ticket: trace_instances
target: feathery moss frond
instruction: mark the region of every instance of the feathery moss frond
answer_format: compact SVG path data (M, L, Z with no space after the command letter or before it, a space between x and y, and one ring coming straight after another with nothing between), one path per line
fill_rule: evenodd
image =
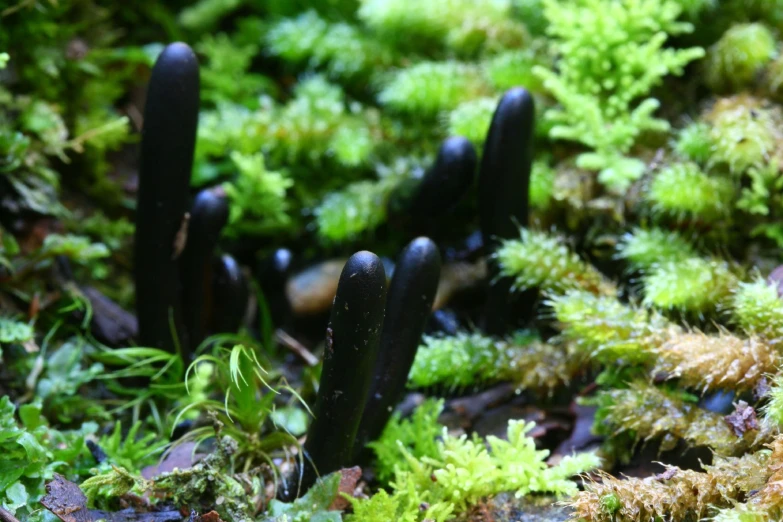
M740 95L718 100L706 118L712 124L711 137L714 145L712 163L725 163L734 174L740 174L752 167L758 167L770 158L780 139L779 125L781 118L778 110L765 105L762 101L747 95Z
M234 181L224 183L222 187L229 201L229 219L225 234L233 236L267 234L285 228L291 221L287 213L288 205L285 192L293 185L293 181L282 173L267 170L263 154L245 155L235 151L230 157L238 171L238 176Z
M461 103L450 112L448 120L448 134L454 136L463 136L469 140L477 147L481 146L485 141L497 103L497 99L486 97L482 97Z
M644 173L644 165L637 160L625 157L640 135L645 131L659 132L668 130L669 123L652 115L661 104L657 99L645 97L668 74L681 74L686 64L705 55L701 48L677 49L663 48L668 36L692 31L692 25L677 20L683 9L674 2L658 0L625 0L607 3L601 0L544 0L544 11L549 24L547 32L553 39L554 48L560 56L554 72L539 66L533 70L543 81L545 87L562 106L548 111L546 117L556 124L550 131L550 137L580 142L595 151L579 155L577 160L580 167L599 171L599 181L612 190L621 193Z
M520 232L521 240L504 240L496 255L501 265L501 275L514 278L516 288L522 290L533 288L538 288L545 292L560 293L573 289L582 289L600 295L615 295L616 287L591 265L585 262L569 249L562 238L544 233L523 228Z
M573 342L585 354L601 363L637 363L649 361L653 348L680 331L679 327L669 322L658 313L621 304L615 297L599 296L581 290L572 290L558 296L552 296L549 300L564 336Z
M429 399L418 405L409 419L401 419L398 413L393 414L378 440L369 444L375 453L377 458L375 470L380 481L387 482L394 474L395 468L401 460L400 449L400 443L411 456L417 459L424 457L436 457L438 452L436 441L441 432L442 427L437 421L443 409L443 400Z
M699 314L711 311L727 300L738 283L737 277L733 274L726 262L717 260L696 257L677 261L669 261L655 265L642 276L644 288L644 304L662 309L672 309Z
M478 435L454 437L444 427L436 446L435 456L414 457L402 443L398 443L399 453L391 495L376 495L368 499L349 499L354 507L354 515L347 518L351 522L384 522L388 520L402 520L414 522L423 522L431 520L446 521L454 511L463 511L483 498L512 490L519 497L535 492L562 496L573 495L578 489L569 477L597 468L601 460L593 453L583 453L564 458L555 466L548 466L544 460L550 453L546 450L538 450L534 441L528 434L535 424L511 419L508 423L506 440L493 436L488 436L485 443Z
M410 48L415 41L421 46L432 49L447 47L462 55L473 55L482 50L499 50L518 47L528 38L524 25L510 16L512 3L507 0L484 2L472 0L433 0L423 3L412 0L362 0L358 15L364 22L381 36L403 49Z
M442 62L423 62L396 72L384 86L378 97L381 103L397 111L411 113L421 116L433 116L441 111L454 109L461 103L491 93L478 67L469 64L452 61Z
M694 163L676 163L666 167L654 177L646 197L655 212L668 215L680 220L697 220L712 222L727 217L731 209L731 201L735 190L731 180L707 175Z
M716 92L737 91L751 86L758 76L763 67L771 61L776 53L776 41L771 31L765 25L758 23L735 25L725 32L719 41L712 46L708 52L706 65L707 69L706 82Z
M710 130L710 126L703 122L694 122L679 130L674 146L674 150L683 158L697 163L701 165L705 164L709 160L712 153L713 145Z
M519 332L509 340L495 340L476 333L470 334L461 333L455 336L438 338L428 337L418 351L409 376L409 386L416 387L442 386L452 390L474 385L503 381L510 381L522 389L543 393L550 393L559 386L569 382L572 377L580 371L580 358L574 355L570 347L545 344L527 332Z
M654 373L664 373L669 378L676 378L682 386L696 389L702 392L713 391L718 389L742 391L749 391L756 387L766 374L775 372L781 362L781 357L772 345L757 337L742 339L725 332L717 336L710 336L697 331L675 336L653 350L657 356Z
M492 84L497 90L502 91L519 86L523 86L529 91L535 93L543 93L543 86L540 78L533 73L533 67L544 65L542 59L531 49L523 49L504 52L495 56L488 60L485 66L486 74Z
M331 77L350 80L358 75L368 76L375 67L384 68L392 64L395 58L395 53L380 41L369 37L361 32L357 27L344 23L330 23L319 16L317 12L310 10L294 18L280 20L274 24L266 35L266 40L272 53L290 62L306 65L313 68L324 68Z
M783 334L783 305L775 285L758 276L754 281L740 283L734 293L732 304L732 310L734 318L741 327L748 332L755 333L770 338L776 338Z
M705 446L711 448L717 455L726 456L740 455L750 447L756 434L749 430L742 437L738 437L726 422L722 415L702 409L693 402L684 400L684 395L671 392L641 381L633 381L627 389L613 389L600 392L598 398L599 410L596 416L595 429L606 435L617 436L623 433L628 433L637 441L661 440L661 451L672 450L680 439L690 446Z
M674 262L691 258L697 255L692 246L678 233L657 228L648 229L636 228L623 236L621 241L618 245L618 256L627 260L635 269L649 269L657 264L667 262Z
M640 522L653 522L657 520L679 520L702 519L713 512L715 508L728 506L763 486L768 475L767 468L770 452L761 451L739 458L718 458L712 466L705 466L704 472L680 469L674 466L666 466L664 473L644 478L630 478L618 479L602 472L598 474L599 480L587 482L585 491L579 493L568 504L575 509L574 517L587 522L610 522L616 520L634 520Z
M536 160L533 164L531 174L529 189L529 203L532 208L541 211L545 211L551 203L553 198L555 187L554 188L556 174L555 170L544 160Z
M329 241L338 242L354 238L363 232L371 230L383 222L386 217L386 200L397 183L389 178L385 178L377 181L361 181L348 185L344 190L327 195L315 210L316 220L320 236Z

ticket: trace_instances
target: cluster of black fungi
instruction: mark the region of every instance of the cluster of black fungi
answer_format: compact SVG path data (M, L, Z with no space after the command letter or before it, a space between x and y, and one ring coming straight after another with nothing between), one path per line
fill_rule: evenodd
M220 188L207 188L191 196L189 188L199 111L199 69L196 56L188 45L176 42L165 47L153 68L147 94L142 135L134 258L139 344L177 350L187 359L210 332L235 331L240 327L249 286L235 260L229 255L215 256L218 238L228 219L228 201ZM317 477L367 460L366 444L379 436L400 398L435 297L441 268L439 249L432 240L424 236L413 239L399 256L388 290L384 264L370 251L358 251L343 265L328 325L320 385L299 467L280 497L291 498L307 490ZM518 227L527 225L527 196L532 157L534 106L532 96L522 87L505 92L494 114L481 161L478 190L480 229L486 252L491 253L501 240L518 236ZM462 137L445 139L435 162L401 204L408 215L423 223L448 211L471 187L478 159L472 145ZM509 296L510 280L498 278L498 269L490 255L489 276L492 280L483 317L483 330L490 335L504 335L515 310Z

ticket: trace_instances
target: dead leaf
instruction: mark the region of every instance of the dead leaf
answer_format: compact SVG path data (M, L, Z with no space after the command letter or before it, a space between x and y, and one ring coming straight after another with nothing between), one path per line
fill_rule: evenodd
M195 442L188 441L174 446L174 447L159 464L145 467L141 473L144 478L149 480L163 473L171 472L176 469L185 470L190 468L205 456L202 454L192 454L196 446Z
M361 477L362 471L360 467L354 466L355 467L343 469L340 471L341 475L339 488L338 489L338 495L329 507L328 510L337 510L341 511L347 508L351 503L339 493L344 493L353 496L354 492Z
M759 401L767 396L771 392L771 387L766 376L762 376L758 381L756 385L753 390L753 394L755 399Z
M62 476L55 473L52 481L45 485L47 493L40 501L42 505L64 522L96 522L100 521L111 522L180 522L183 518L178 511L173 510L150 512L138 512L132 508L113 513L87 509L87 498L77 485L67 480Z
M667 481L672 479L680 469L676 467L669 467L662 473L653 476L652 478L659 481Z
M745 401L740 401L735 404L735 411L731 414L724 417L724 419L732 429L737 437L742 437L746 431L753 430L757 430L759 427L758 420L754 408L746 403Z
M47 495L41 499L41 504L54 514L64 522L90 522L91 520L89 512L86 507L87 498L77 485L65 479L60 475L55 473L52 481L46 484L46 489Z

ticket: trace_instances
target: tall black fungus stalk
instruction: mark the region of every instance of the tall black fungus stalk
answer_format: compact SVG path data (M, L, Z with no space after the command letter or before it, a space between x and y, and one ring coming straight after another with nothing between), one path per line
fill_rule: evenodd
M530 93L522 87L508 90L501 99L494 114L484 149L479 178L479 203L480 225L485 248L488 254L494 252L501 240L518 237L518 226L528 226L528 194L533 155L534 117L534 102ZM512 283L510 279L498 279L499 267L495 261L491 259L489 272L492 283L487 299L484 330L491 335L505 335L510 320L511 310L509 295Z
M340 277L327 332L326 346L319 390L313 412L315 417L308 431L304 447L305 459L300 486L302 492L307 490L315 481L318 475L324 475L337 470L351 463L354 443L369 389L383 324L386 298L386 277L382 262L375 254L365 251L354 254L346 263Z
M192 354L207 335L209 318L208 312L212 302L213 256L221 231L227 222L229 213L227 200L221 189L204 189L197 194L191 207L186 244L180 258L180 269L184 330L182 342L184 358Z
M476 152L470 141L460 136L453 136L444 140L440 147L435 161L420 180L412 187L406 184L389 199L390 213L394 220L406 222L409 229L417 233L429 233L435 228L438 220L453 210L469 190L474 181L477 162Z
M177 258L184 243L187 227L187 200L195 143L199 104L199 69L196 57L190 47L183 43L174 43L167 46L156 61L148 87L142 134L135 236L134 264L136 291L136 302L140 344L174 351L175 344L170 321L174 321L177 331L181 332L182 316Z
M441 261L437 246L430 238L420 237L412 241L399 256L390 286L382 335L371 386L358 432L354 455L358 458L367 443L378 438L405 390L405 384L425 327L426 322L431 313L433 303L439 282Z

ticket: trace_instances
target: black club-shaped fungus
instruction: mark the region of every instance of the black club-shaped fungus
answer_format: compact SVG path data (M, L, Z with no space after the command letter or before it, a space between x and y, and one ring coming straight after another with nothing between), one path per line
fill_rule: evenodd
M187 229L187 215L188 189L195 145L199 105L199 67L195 54L185 43L172 43L165 48L154 65L147 92L142 133L134 254L136 301L140 344L174 351L176 345L172 334L171 319L181 333L182 316L177 258L181 252Z

